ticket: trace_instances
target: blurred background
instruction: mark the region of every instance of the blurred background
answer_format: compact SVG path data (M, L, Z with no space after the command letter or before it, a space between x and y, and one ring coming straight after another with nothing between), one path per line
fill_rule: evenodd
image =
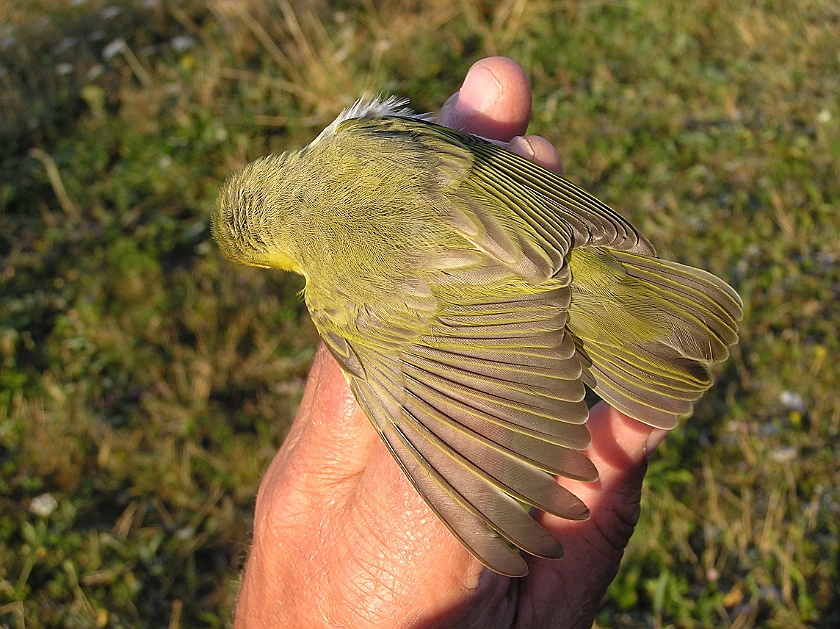
M208 215L223 177L258 156L304 145L360 94L382 92L407 96L416 110L434 112L455 89L472 63L486 55L508 55L525 67L534 88L533 132L556 144L569 177L632 220L664 256L706 268L732 283L746 303L741 342L716 376L718 383L651 459L639 527L597 618L601 627L840 627L840 456L840 172L840 4L822 0L560 1L190 0L12 0L0 6L0 626L25 627L217 627L229 624L260 477L282 441L299 400L317 338L298 293L302 282L289 275L234 266L222 258L210 237Z

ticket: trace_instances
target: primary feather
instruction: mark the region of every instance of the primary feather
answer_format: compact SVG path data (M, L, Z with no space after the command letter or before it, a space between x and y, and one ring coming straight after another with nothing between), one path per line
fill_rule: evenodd
M617 213L565 179L489 141L437 125L402 108L403 100L361 101L340 116L303 150L255 161L225 182L212 218L213 234L226 257L241 263L295 271L306 276L305 300L320 334L340 365L359 403L418 492L468 550L492 570L516 577L528 572L517 548L542 557L561 557L560 542L530 518L525 504L570 520L588 518L587 506L557 483L551 475L594 481L598 472L582 452L589 444L584 383L622 412L653 426L671 429L711 384L708 365L726 359L737 334L742 306L736 291L706 271L658 259L652 245Z

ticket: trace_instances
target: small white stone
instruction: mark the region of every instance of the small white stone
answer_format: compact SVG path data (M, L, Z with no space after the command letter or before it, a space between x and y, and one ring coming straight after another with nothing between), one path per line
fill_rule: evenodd
M29 506L29 510L36 515L43 518L49 517L54 512L58 505L56 499L49 493L44 493L32 499Z
M806 406L802 396L797 393L788 391L782 391L780 395L780 401L787 409L792 411L805 412Z

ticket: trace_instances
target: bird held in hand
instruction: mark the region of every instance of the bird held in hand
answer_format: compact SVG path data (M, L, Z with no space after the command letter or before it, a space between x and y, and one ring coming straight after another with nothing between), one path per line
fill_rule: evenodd
M595 481L598 471L581 451L590 445L584 384L621 412L652 426L670 430L712 384L707 366L726 359L737 335L743 308L738 294L722 280L702 270L657 258L653 246L624 218L571 182L485 139L434 124L393 98L363 100L344 112L303 150L258 159L230 177L222 188L212 218L212 233L226 257L241 264L293 271L306 277L305 300L317 329L341 367L358 402L417 491L467 549L492 570L513 577L528 573L517 547L540 557L561 558L561 543L529 515L528 505L567 519L587 519L589 509L552 476Z

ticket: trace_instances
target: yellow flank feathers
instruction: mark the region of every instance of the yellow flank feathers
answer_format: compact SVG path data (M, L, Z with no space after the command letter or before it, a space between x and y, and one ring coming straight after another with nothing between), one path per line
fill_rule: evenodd
M517 548L542 557L561 558L561 543L532 519L523 504L569 519L588 518L587 506L553 480L552 475L595 481L598 472L582 452L589 444L584 383L622 412L653 426L671 429L711 385L708 365L725 360L737 335L742 306L736 291L706 271L658 259L651 244L617 213L567 180L491 142L434 124L389 100L359 101L301 151L257 160L225 182L212 217L212 232L225 256L236 262L297 272L306 276L305 300L318 330L341 367L359 403L416 489L464 546L493 571L516 577L528 572Z

